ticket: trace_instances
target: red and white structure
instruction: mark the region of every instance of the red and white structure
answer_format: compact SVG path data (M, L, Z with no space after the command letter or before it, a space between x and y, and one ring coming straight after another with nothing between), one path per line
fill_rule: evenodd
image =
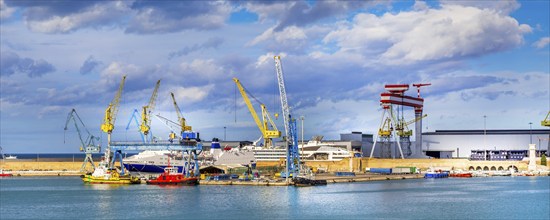
M417 97L408 96L404 93L410 89L409 84L391 84L385 85L386 92L381 93L380 104L383 108L382 119L379 130L383 130L383 124L386 119L384 117L387 113L392 128L395 128L397 122L394 116L392 106L395 105L402 106L413 107L415 111L415 118L419 119L415 123L416 140L415 143L416 152L422 152L422 118L424 99L420 95L420 87L432 85L429 83L420 83L412 85L417 88ZM376 138L372 149L371 150L370 158L373 158L373 153L377 143L378 138ZM404 158L402 149L399 141L396 141L402 159ZM391 136L395 137L395 129L392 129Z

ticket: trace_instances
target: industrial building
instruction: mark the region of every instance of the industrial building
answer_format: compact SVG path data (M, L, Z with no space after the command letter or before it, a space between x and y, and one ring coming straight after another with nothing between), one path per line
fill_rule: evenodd
M530 144L535 144L537 152L540 152L548 154L550 148L549 143L550 133L550 129L527 129L523 130L437 130L434 132L427 132L423 133L423 151L427 156L442 158L471 158L472 153L488 152L486 154L497 153L494 151L527 151Z

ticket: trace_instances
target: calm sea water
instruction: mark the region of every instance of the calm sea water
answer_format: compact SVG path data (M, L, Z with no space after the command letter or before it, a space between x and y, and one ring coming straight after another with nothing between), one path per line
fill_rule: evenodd
M24 178L0 178L0 219L362 219L371 218L414 219L550 219L550 177L503 177L460 179L459 178L402 180L341 184L330 184L326 186L297 188L293 187L199 186L182 186L124 185L120 186L102 185L84 185L78 177L44 177Z

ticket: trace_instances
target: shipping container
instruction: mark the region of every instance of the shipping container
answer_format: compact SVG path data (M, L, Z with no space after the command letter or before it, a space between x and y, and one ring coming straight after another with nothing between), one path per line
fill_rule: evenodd
M335 175L338 176L355 176L355 173L353 172L335 172Z
M370 173L388 174L391 174L392 172L392 168L370 168Z

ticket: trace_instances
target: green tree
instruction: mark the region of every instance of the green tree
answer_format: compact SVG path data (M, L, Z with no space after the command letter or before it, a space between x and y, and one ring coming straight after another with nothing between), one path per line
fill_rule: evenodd
M546 166L547 164L547 159L545 154L543 154L541 158L541 165Z

